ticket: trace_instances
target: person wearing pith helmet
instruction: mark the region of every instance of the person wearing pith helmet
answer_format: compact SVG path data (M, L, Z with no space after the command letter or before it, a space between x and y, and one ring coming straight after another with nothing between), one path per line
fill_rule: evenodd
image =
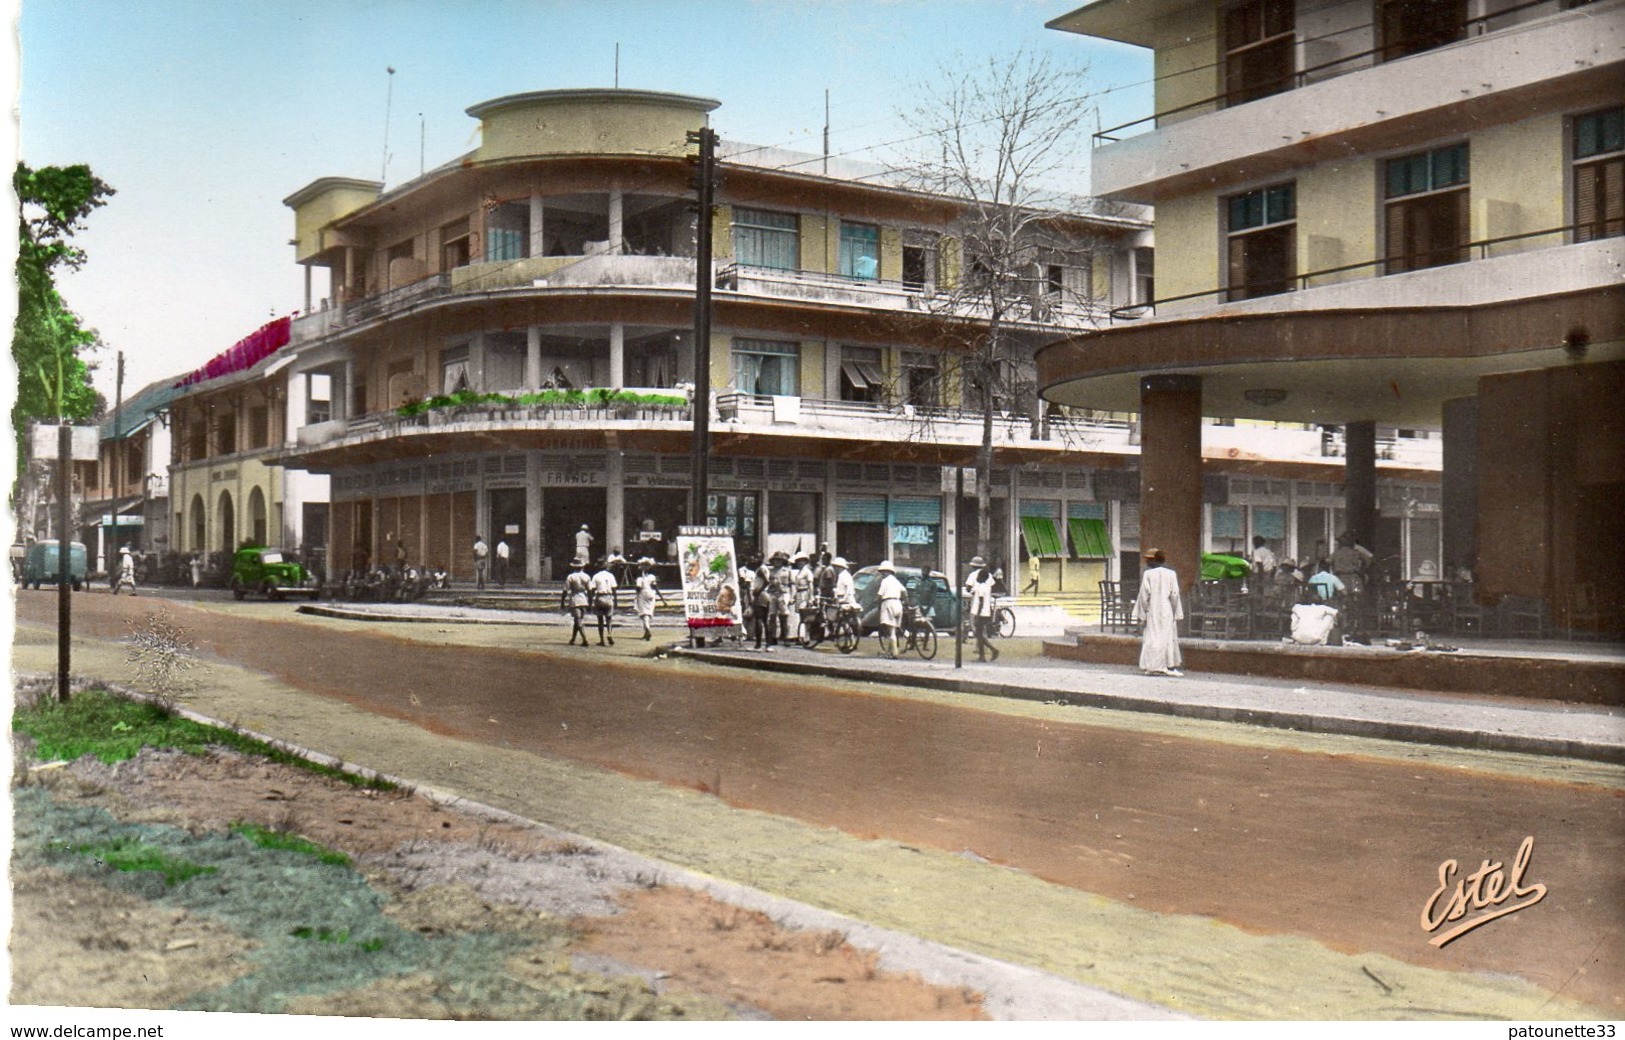
M879 635L882 651L888 658L896 658L901 650L899 636L902 623L905 588L896 575L894 566L889 559L876 566L880 576L877 591L879 610Z
M970 562L970 572L961 591L967 600L967 609L971 620L977 644L978 660L986 662L990 656L996 662L1000 652L990 641L989 637L994 611L994 589L995 579L981 556L974 556Z
M835 572L835 578L833 598L836 604L843 607L857 605L854 581L849 569L848 561L844 557L836 556L831 560L831 565Z

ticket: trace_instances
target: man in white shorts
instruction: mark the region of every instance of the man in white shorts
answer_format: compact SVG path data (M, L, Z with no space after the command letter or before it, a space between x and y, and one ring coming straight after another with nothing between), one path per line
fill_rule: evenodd
M882 651L888 658L896 658L900 650L900 633L903 617L903 598L906 589L896 576L893 564L890 560L881 562L877 567L880 577L877 593L879 608L879 634Z

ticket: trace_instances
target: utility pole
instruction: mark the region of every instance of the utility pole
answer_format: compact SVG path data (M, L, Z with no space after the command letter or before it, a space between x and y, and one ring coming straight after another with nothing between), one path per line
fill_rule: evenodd
M123 391L125 371L124 356L122 351L117 352L115 408L111 442L110 465L112 515L111 516L113 546L108 549L109 556L121 545L119 527L119 501L125 473L121 424Z
M71 571L73 536L69 529L71 521L72 468L73 462L72 427L59 418L57 470L58 482L58 675L57 689L58 701L66 703L69 699L69 686L71 631Z
M716 133L707 127L687 134L687 142L698 146L699 156L689 156L688 161L695 166L695 186L698 197L696 272L694 318L694 360L695 380L692 406L693 426L689 520L691 525L702 526L706 523L710 442L709 418L710 378L711 293L714 279L712 253L713 211L716 182Z

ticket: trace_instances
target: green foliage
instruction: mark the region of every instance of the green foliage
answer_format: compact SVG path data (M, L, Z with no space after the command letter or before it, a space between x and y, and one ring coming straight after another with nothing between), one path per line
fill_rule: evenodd
M347 855L297 835L248 823L232 824L230 830L262 848L282 850L313 856L322 863L347 867L351 862Z
M177 749L193 755L204 755L211 746L226 747L343 780L356 786L392 791L395 785L380 779L368 779L310 761L234 731L193 722L171 714L160 707L119 697L105 690L91 688L65 703L46 698L31 706L19 706L13 714L13 729L35 739L39 758L73 760L90 753L108 765L134 757L145 746Z
M325 926L297 926L288 933L295 938L306 939L314 939L320 942L339 944L348 943L350 938L348 929L332 929ZM358 943L356 947L366 952L375 952L386 946L386 940L381 937L374 937Z
M217 873L217 868L198 864L170 855L159 848L132 837L121 837L105 844L78 848L74 850L82 855L94 858L115 870L123 872L154 872L162 875L167 887L196 876Z
M70 241L91 212L105 203L115 190L93 175L88 166L46 167L34 171L20 162L14 174L14 187L19 203L19 240L16 272L18 303L12 350L18 370L18 397L11 415L19 449L19 473L23 472L22 455L29 421L42 418L89 419L99 411L102 403L91 384L84 354L99 343L95 332L84 328L56 290L55 272L80 268L86 255Z
M682 407L688 404L687 398L681 395L645 394L606 388L594 388L587 390L545 390L527 393L517 396L462 390L449 394L436 395L425 400L411 401L397 409L397 414L406 417L424 414L428 411L474 405L490 405L509 408L538 406L576 408L600 408L620 405Z

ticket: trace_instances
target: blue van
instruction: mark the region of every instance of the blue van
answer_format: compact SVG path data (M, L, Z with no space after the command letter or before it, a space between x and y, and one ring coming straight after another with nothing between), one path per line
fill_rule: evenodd
M27 549L23 565L22 582L24 587L40 588L42 584L57 585L60 574L59 550L57 540L43 540L30 545ZM88 561L84 543L74 542L70 544L69 572L72 589L77 591L85 587Z

